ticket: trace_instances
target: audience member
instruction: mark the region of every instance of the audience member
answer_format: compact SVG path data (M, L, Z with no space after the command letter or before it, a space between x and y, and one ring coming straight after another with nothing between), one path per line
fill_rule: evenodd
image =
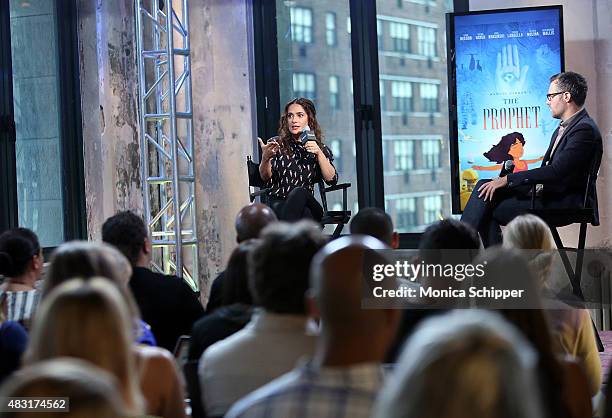
M247 326L231 336L210 346L203 354L199 366L199 374L202 391L202 400L208 417L223 416L233 403L252 391L293 368L300 357L312 354L316 338L306 333L307 318L304 301L311 261L316 252L323 246L326 240L318 225L309 221L302 221L294 224L280 223L267 226L262 232L261 241L251 252L248 260L250 285L255 304L261 307L255 313Z
M6 295L0 295L0 380L0 384L12 373L20 367L22 355L25 351L27 343L27 332L18 322L5 320L5 307Z
M446 250L444 256L449 263L470 263L474 257L478 254L480 246L480 240L476 231L467 224L449 218L434 223L425 229L419 244L419 256L425 263L443 263L442 256L442 251ZM387 356L387 362L395 361L404 342L420 322L427 317L445 313L447 309L424 305L422 309L417 307L403 311L396 339L392 345ZM441 280L437 280L433 285L447 287L450 282Z
M588 381L588 385L591 396L595 396L599 392L602 381L602 369L591 318L587 309L576 308L558 301L554 305L544 311L550 325L550 329L554 343L554 348L557 352L567 354L575 357L582 363ZM546 294L552 293L548 287L548 278L553 258L554 241L548 225L541 219L533 215L521 215L512 220L507 226L503 233L504 247L526 250L542 250L542 252L530 251L522 253L530 258L529 264L535 276L536 284Z
M253 304L248 282L247 256L259 241L252 239L243 242L233 251L229 259L227 269L224 276L223 293L220 307L210 314L198 320L193 326L189 348L188 362L185 366L185 370L191 402L192 417L197 418L204 416L200 395L201 391L197 374L198 362L203 352L210 346L242 329L250 320L253 308Z
M371 407L383 381L383 371L381 365L399 319L399 310L361 309L364 255L367 250L379 250L387 248L382 242L371 237L355 235L338 239L328 244L313 259L310 277L309 305L311 314L321 319L321 333L313 359L264 386L237 402L227 414L227 418L242 418L267 416L267 418L302 417L369 418Z
M351 220L350 225L350 230L351 234L358 234L372 236L387 244L390 248L397 249L399 246L399 234L394 231L393 224L391 217L380 208L372 207L362 208Z
M49 412L45 414L38 411L22 410L0 413L0 418L38 418L42 416L59 416L67 418L121 418L126 416L124 405L118 390L117 380L108 372L87 362L72 358L59 358L40 362L25 368L14 375L0 390L0 399L5 399L9 397L28 398L45 398L50 397L67 399L66 410L54 414Z
M535 371L537 357L520 333L494 313L477 310L457 310L424 321L407 342L395 370L386 381L374 408L373 418L463 418L484 417L507 418L542 418L540 400Z
M538 354L537 370L543 408L546 417L555 418L587 418L591 416L591 403L586 377L579 364L572 358L557 355L554 350L550 329L542 309L542 302L539 296L537 286L526 261L517 250L499 247L489 247L476 258L475 264L486 265L486 276L474 280L481 286L489 286L502 290L506 284L513 283L524 292L520 298L512 300L511 305L503 303L498 311L506 320L520 330ZM500 301L482 300L475 300L476 306L491 305L500 306Z
M258 238L261 231L269 224L278 221L277 217L270 207L260 203L252 203L242 208L237 215L235 220L236 240L239 244L250 239L254 239ZM209 297L205 313L209 314L219 307L223 306L223 286L225 272L222 270L214 280L211 286Z
M40 293L37 287L37 282L42 275L44 261L42 251L37 237L31 230L24 228L17 228L3 232L0 236L0 275L5 276L5 280L0 286L0 296L7 295L6 306L8 320L17 321L27 328L36 309L40 298Z
M86 280L93 277L103 277L111 280L119 289L129 310L131 316L134 320L135 336L137 342L149 345L156 345L155 339L148 324L141 320L139 309L129 288L129 282L132 270L128 261L118 250L111 246L103 243L95 243L83 241L72 241L60 245L52 254L50 267L42 291L43 298L61 283L76 277Z
M113 374L118 380L121 395L129 414L136 415L142 412L142 395L138 385L138 374L132 352L132 340L129 313L117 288L106 279L93 278L86 282L80 279L74 279L61 284L49 293L43 300L32 329L30 345L26 357L27 363L31 364L59 357L71 357L83 359Z
M109 279L119 290L132 320L133 327L139 335L150 328L140 320L138 308L128 287L131 270L129 262L118 250L107 244L74 241L64 244L54 252L42 299L57 286L71 278L78 277L85 280L104 275L103 279ZM139 371L138 375L141 390L147 402L146 409L147 413L167 417L182 417L184 413L184 396L180 375L175 365L173 356L165 349L157 347L148 347L144 345L133 345L132 350L135 355L135 361ZM139 343L143 340L141 336ZM148 341L148 337L143 338Z
M143 320L150 325L159 346L172 351L181 335L188 335L194 322L203 315L204 311L196 295L186 283L174 276L168 276L154 272L149 269L152 253L152 245L145 225L141 218L128 211L117 214L106 220L102 227L102 239L120 250L130 262L133 268L133 273L129 283L130 287L141 312Z

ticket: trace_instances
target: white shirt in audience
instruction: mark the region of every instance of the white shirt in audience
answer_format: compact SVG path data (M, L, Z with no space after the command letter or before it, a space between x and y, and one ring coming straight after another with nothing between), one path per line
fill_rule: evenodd
M224 415L235 401L294 368L298 360L304 356L311 356L314 352L317 337L306 334L307 317L296 315L283 315L275 314L259 309L254 314L250 322L241 330L229 337L210 346L203 354L199 362L198 371L201 386L203 403L207 416L215 417Z

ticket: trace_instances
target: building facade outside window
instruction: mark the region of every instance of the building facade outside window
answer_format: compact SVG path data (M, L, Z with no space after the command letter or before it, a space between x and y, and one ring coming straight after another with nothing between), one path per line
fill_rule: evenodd
M428 57L437 57L436 48L436 30L433 28L419 26L417 29L418 43L418 54Z
M294 42L309 43L313 43L313 26L312 11L310 8L296 7L292 7L290 10L291 34L291 38Z
M326 22L326 42L328 46L335 46L337 42L336 35L336 14L332 12L327 12L325 16Z
M426 140L421 142L422 150L422 154L423 168L429 169L440 168L440 142L437 140Z
M413 228L417 225L416 198L405 197L407 198L400 198L395 200L395 205L396 217L395 215L397 229L406 230Z
M420 90L421 104L421 111L426 112L434 113L439 112L438 95L438 85L432 84L423 83L419 85Z
M423 221L426 226L441 219L442 217L442 197L439 195L434 195L432 196L427 196L423 198L423 210L424 217Z
M410 42L410 30L409 25L404 23L390 22L389 26L390 32L390 36L392 40L393 50L397 52L411 53Z
M315 78L314 74L308 73L293 73L293 90L295 97L303 97L308 98L312 100L316 100L316 91Z
M340 109L340 105L339 82L339 76L329 76L329 92L330 108L334 110Z
M408 140L393 140L394 164L394 171L407 171L413 169L415 165L414 162L414 141Z
M412 84L409 82L397 81L393 81L391 85L393 104L393 111L408 112L412 111L413 107L412 96Z

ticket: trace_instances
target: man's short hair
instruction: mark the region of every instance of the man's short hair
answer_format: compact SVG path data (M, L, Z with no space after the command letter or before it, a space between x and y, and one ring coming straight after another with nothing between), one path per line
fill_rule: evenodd
M443 249L479 249L480 243L477 232L468 224L450 218L438 221L427 227L423 234L418 248L424 250Z
M255 303L270 312L282 314L297 314L302 315L306 313L304 297L309 285L309 276L311 260L317 252L328 241L318 225L310 221L301 221L293 224L282 222L271 224L264 229L260 236L260 242L254 247L249 255L249 276L250 286Z
M114 246L121 251L134 267L137 263L145 241L148 237L148 231L142 219L131 211L122 211L107 219L102 226L102 240Z
M569 71L567 72L561 72L550 77L550 82L556 81L560 91L566 91L570 93L573 101L579 106L583 106L586 99L588 88L586 79L581 74Z
M350 225L350 230L351 234L357 234L368 235L376 238L389 245L392 245L393 235L393 224L390 216L381 209L374 207L368 207L360 210L352 219Z

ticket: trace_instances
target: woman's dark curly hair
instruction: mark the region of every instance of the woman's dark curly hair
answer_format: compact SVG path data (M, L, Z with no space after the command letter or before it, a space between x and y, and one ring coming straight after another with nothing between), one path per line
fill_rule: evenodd
M310 100L306 98L297 98L292 100L285 105L283 114L282 114L279 122L278 137L279 137L278 141L281 148L287 151L289 143L294 139L289 129L287 115L289 107L294 104L297 104L303 107L308 117L308 125L310 129L314 133L318 143L321 145L323 141L323 137L321 129L316 117L316 109L314 103Z
M517 138L521 142L524 147L525 141L524 137L521 133L517 132L512 132L502 137L498 144L493 146L489 151L482 154L490 161L498 163L501 163L508 160L513 160L513 157L509 153L510 147L514 144Z

